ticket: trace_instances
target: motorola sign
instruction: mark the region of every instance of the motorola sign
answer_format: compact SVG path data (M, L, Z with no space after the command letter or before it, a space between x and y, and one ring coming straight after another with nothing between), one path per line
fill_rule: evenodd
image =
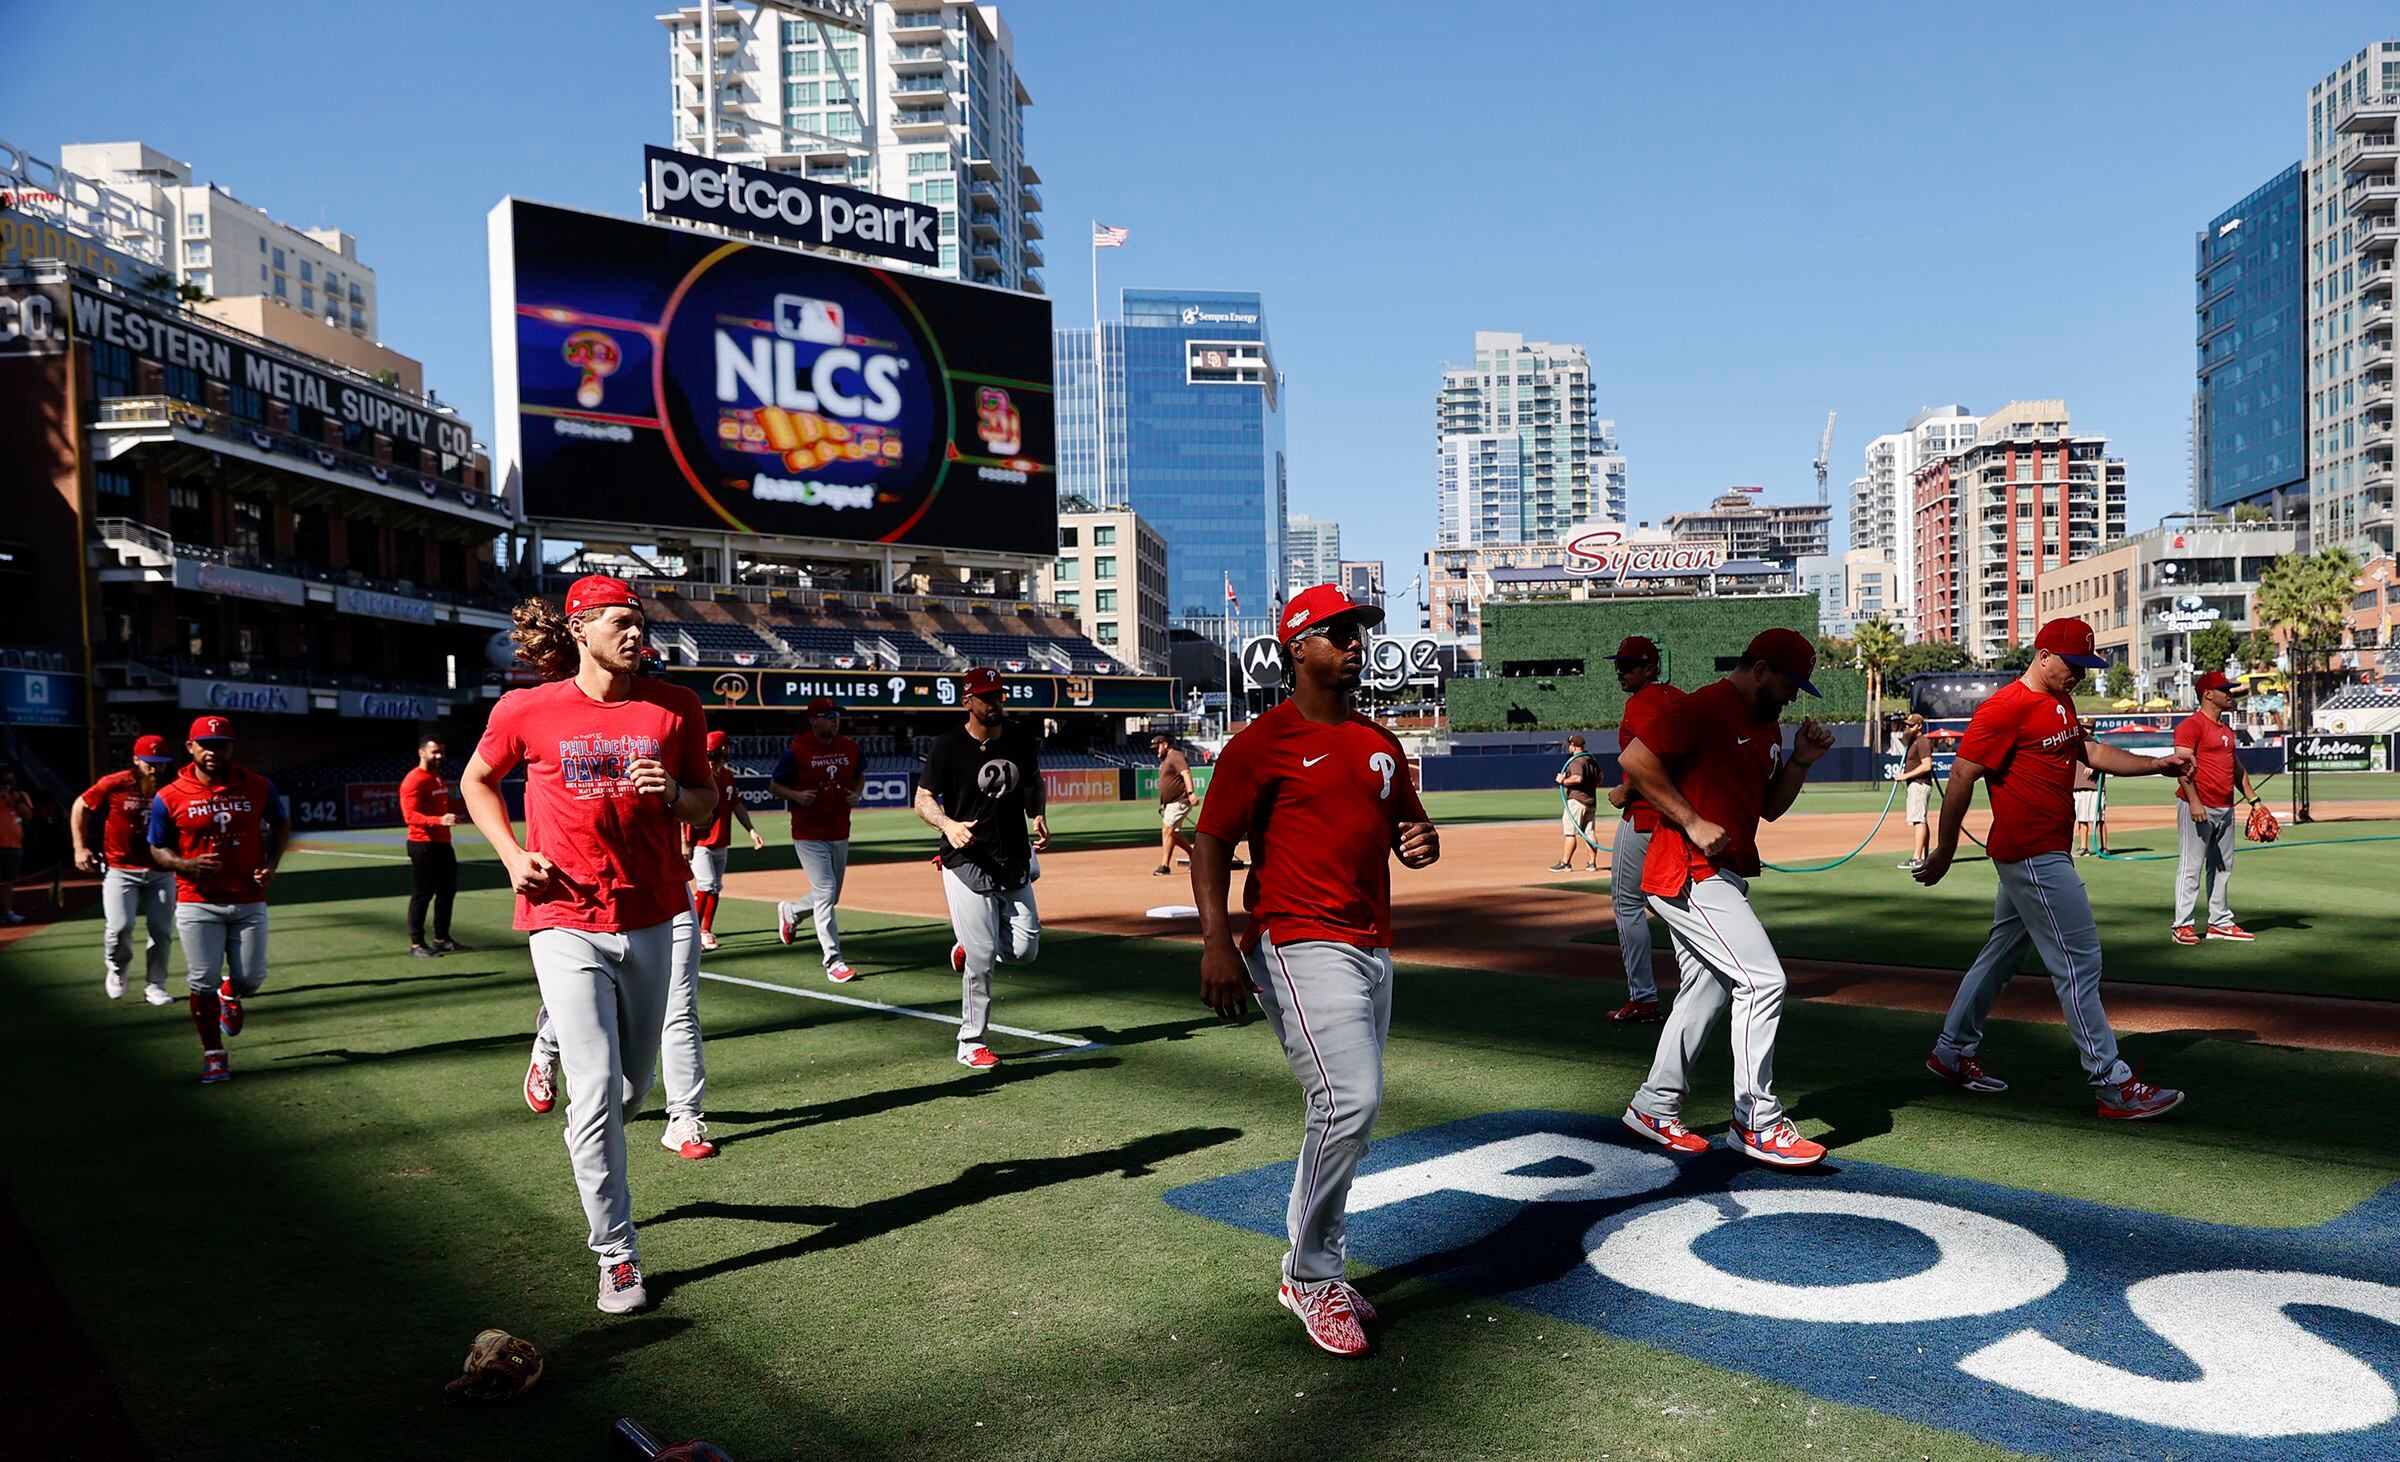
M843 249L928 266L939 263L939 210L923 204L887 198L859 190L809 181L798 176L650 146L645 148L645 205L650 214L774 237L811 247Z
M1271 636L1258 636L1246 642L1239 653L1246 690L1270 689L1282 685L1285 677L1278 640Z

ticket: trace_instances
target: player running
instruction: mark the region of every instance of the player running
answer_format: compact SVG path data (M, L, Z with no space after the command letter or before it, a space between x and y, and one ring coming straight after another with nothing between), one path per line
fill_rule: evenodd
M713 932L713 916L717 909L730 850L732 821L739 820L755 850L763 850L765 841L745 808L728 765L729 749L727 732L709 731L706 743L711 779L720 796L715 811L704 829L685 828L681 838L688 859L697 921L697 949L714 952L720 944Z
M1005 717L1005 687L997 671L982 667L968 672L960 682L967 708L966 723L935 740L914 804L919 817L942 834L942 877L956 937L950 961L962 980L962 1006L956 1060L974 1070L994 1070L1001 1060L987 1045L991 973L995 963L1030 964L1039 954L1040 923L1031 883L1039 874L1033 858L1050 843L1037 740L1030 731Z
M856 976L842 955L836 910L846 872L852 812L863 796L864 762L857 743L840 732L842 710L832 698L819 695L808 704L808 732L794 738L772 774L769 791L789 805L792 837L797 859L811 882L807 900L778 902L778 932L783 945L795 943L798 919L813 913L824 973L830 983L846 983Z
M627 1183L624 1120L645 1098L664 1034L675 955L675 920L691 911L676 827L709 821L719 795L709 773L704 712L692 691L641 675L645 619L637 595L623 580L591 574L569 586L562 615L535 598L514 611L518 655L548 683L502 696L460 783L473 823L500 856L517 896L514 927L527 932L547 1025L556 1041L568 1100L566 1140L599 1271L597 1306L605 1313L626 1313L647 1306ZM499 783L520 765L526 771L526 842L519 846Z
M1649 924L1650 910L1642 885L1642 870L1657 823L1656 809L1638 795L1621 773L1619 785L1610 791L1610 804L1621 809L1621 820L1612 844L1610 878L1620 957L1627 984L1627 1001L1606 1016L1612 1023L1653 1024L1662 1021ZM1663 679L1659 652L1653 642L1643 636L1628 636L1612 655L1620 688L1628 697L1618 731L1620 758L1656 717L1686 694Z
M246 1021L241 999L256 993L267 980L268 919L265 898L286 843L287 819L272 782L233 761L233 724L223 716L203 715L192 722L187 738L188 766L152 797L145 836L154 864L177 875L176 929L185 957L190 1014L203 1049L202 1084L224 1083L231 1073L223 1039L240 1033Z
M449 937L458 878L451 831L458 821L441 770L446 745L438 735L426 735L418 742L418 763L399 784L398 801L406 832L412 886L406 914L411 958L424 958L465 951ZM434 940L426 943L426 914L431 905Z
M1373 1307L1346 1281L1346 1206L1354 1174L1369 1145L1382 1094L1393 982L1389 858L1423 869L1440 858L1439 835L1421 807L1400 742L1352 707L1364 661L1365 631L1383 619L1382 609L1353 601L1338 585L1324 584L1296 594L1277 623L1294 694L1238 732L1218 759L1198 828L1192 878L1203 934L1201 997L1217 1014L1237 1020L1255 994L1304 1093L1307 1121L1287 1213L1289 1250L1282 1260L1277 1301L1299 1317L1311 1342L1333 1355L1356 1355L1369 1348L1362 1323L1376 1319ZM1233 846L1247 837L1253 857L1242 900L1251 921L1237 948L1227 909Z
M1677 958L1681 985L1649 1075L1621 1119L1634 1132L1680 1153L1704 1152L1708 1143L1679 1121L1695 1060L1730 1004L1735 1091L1729 1146L1758 1161L1781 1167L1806 1167L1823 1159L1826 1148L1799 1135L1773 1094L1773 1061L1787 979L1779 958L1746 896L1762 867L1755 840L1760 819L1777 820L1793 804L1812 764L1834 745L1832 735L1809 718L1800 722L1788 761L1781 756L1780 711L1804 691L1814 697L1815 646L1796 631L1773 627L1754 636L1729 675L1684 697L1655 716L1621 757L1628 784L1656 808L1658 820L1641 872L1651 908L1667 923Z
M2183 1092L2146 1084L2122 1058L2100 999L2101 949L2087 893L2072 865L2072 770L2079 761L2110 775L2179 775L2191 756L2182 746L2159 758L2139 756L2087 738L2074 713L2070 694L2087 670L2105 667L2088 622L2062 617L2039 627L2035 657L2020 679L2000 689L1976 709L1959 746L1943 799L1936 844L1914 877L1927 887L1939 883L1951 864L1977 779L1987 781L1993 822L1987 850L1999 880L1993 929L1960 986L1926 1068L1969 1091L1997 1093L2008 1084L1984 1071L1978 1056L1989 1009L2031 948L2047 967L2103 1118L2137 1120L2159 1117L2183 1101Z
M2173 744L2190 752L2191 760L2176 794L2184 810L2177 818L2179 854L2171 938L2180 945L2200 942L2193 917L2206 891L2208 920L2205 938L2249 942L2257 937L2236 923L2229 906L2229 887L2238 834L2233 812L2235 796L2255 804L2256 796L2236 753L2236 739L2224 720L2244 691L2219 671L2209 671L2194 682L2199 707L2176 727Z
M112 1001L126 994L135 920L140 917L146 925L146 1001L156 1007L174 1002L165 986L175 937L176 882L174 873L154 863L145 835L149 807L174 759L160 735L143 735L134 742L130 766L104 776L84 792L69 810L73 859L78 870L103 872L105 993ZM86 822L97 814L103 828L98 852L90 844Z

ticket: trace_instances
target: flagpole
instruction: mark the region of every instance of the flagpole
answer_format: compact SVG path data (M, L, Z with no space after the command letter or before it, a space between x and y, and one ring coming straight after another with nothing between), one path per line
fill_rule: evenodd
M1094 218L1091 231L1091 294L1094 344L1093 359L1095 374L1095 466L1097 474L1099 506L1106 507L1114 506L1108 495L1105 420L1105 370L1098 288L1098 269L1099 225Z

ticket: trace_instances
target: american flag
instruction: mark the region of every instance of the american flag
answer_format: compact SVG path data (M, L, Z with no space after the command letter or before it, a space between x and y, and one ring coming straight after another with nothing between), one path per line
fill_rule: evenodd
M1129 229L1104 225L1095 221L1092 242L1092 248L1111 248L1124 246L1129 241Z
M1238 596L1230 581L1229 571L1224 578L1224 585L1225 599L1229 612L1239 612Z

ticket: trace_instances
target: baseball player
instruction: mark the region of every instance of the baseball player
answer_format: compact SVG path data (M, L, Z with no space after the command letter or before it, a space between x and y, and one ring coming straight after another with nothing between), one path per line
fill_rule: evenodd
M1930 808L1934 777L1932 758L1933 745L1922 714L1911 712L1902 729L1903 753L1898 778L1905 791L1905 814L1912 836L1912 855L1897 866L1911 872L1921 866L1930 847Z
M1629 781L1621 779L1608 798L1622 813L1611 851L1611 887L1620 956L1627 984L1627 1001L1606 1017L1615 1023L1648 1024L1662 1020L1655 973L1647 897L1641 886L1642 870L1658 819L1654 808L1635 794ZM1686 694L1662 679L1659 651L1647 637L1632 636L1624 638L1612 656L1619 684L1628 698L1618 730L1621 757L1656 716Z
M246 1023L241 1000L261 989L267 978L268 917L264 901L284 848L288 820L272 783L233 761L233 724L223 716L203 715L192 722L187 739L188 766L152 796L145 835L154 865L174 872L177 882L176 928L186 963L190 1013L203 1049L203 1084L222 1083L231 1075L223 1039L240 1033Z
M728 733L710 730L706 743L711 780L719 795L715 811L704 829L684 828L681 838L688 858L697 920L697 948L712 952L720 946L712 928L730 852L732 821L739 820L755 850L763 850L766 843L744 806L729 766Z
M146 1001L159 1007L173 1002L166 985L175 932L176 882L174 873L156 865L144 835L149 807L174 759L160 735L143 735L134 742L130 766L102 777L68 809L74 866L86 872L103 870L105 992L112 1001L126 994L135 920L146 922ZM100 850L93 850L86 825L95 814L102 822Z
M2208 920L2205 938L2249 942L2257 937L2236 923L2228 905L2231 867L2238 838L2233 805L2236 794L2249 803L2257 800L2236 752L2236 737L2224 719L2244 690L2218 671L2209 671L2194 682L2199 707L2176 727L2173 743L2192 755L2177 791L2186 813L2177 817L2179 854L2172 938L2177 944L2196 944L2200 939L2192 917L2206 887Z
M457 864L451 831L459 819L449 804L449 794L440 769L446 746L439 736L427 735L418 742L418 765L403 778L398 791L399 807L406 830L412 885L406 916L411 958L426 958L465 950L449 937L457 885ZM429 905L433 915L433 943L425 940L425 921Z
M2008 1084L1985 1071L1978 1057L1988 1010L2031 948L2047 966L2103 1118L2137 1120L2161 1116L2183 1100L2183 1092L2149 1085L2122 1059L2100 999L2101 949L2086 890L2071 865L2071 768L2084 761L2111 775L2178 774L2190 759L2183 747L2154 760L2087 739L2073 712L2071 693L2087 670L2105 667L2088 622L2061 617L2039 627L2033 661L2019 679L1996 692L1974 711L1945 789L1937 843L1914 877L1931 887L1948 872L1977 780L1987 781L1993 822L1987 850L1999 880L1993 929L1962 981L1926 1069L1972 1092L1998 1093Z
M1554 776L1554 783L1566 790L1562 802L1561 830L1566 842L1561 860L1548 867L1551 872L1570 871L1579 847L1587 856L1586 872L1598 872L1597 853L1589 840L1595 821L1597 795L1601 780L1596 761L1587 753L1585 738L1579 733L1570 735L1566 740L1567 761Z
M1194 845L1181 829L1193 810L1193 783L1188 760L1165 733L1154 733L1150 740L1150 749L1158 759L1158 790L1162 823L1161 862L1153 871L1153 876L1170 876L1172 863L1179 852L1189 855Z
M1306 1124L1287 1214L1289 1249L1282 1261L1277 1301L1298 1316L1311 1342L1332 1355L1362 1354L1375 1310L1346 1280L1346 1205L1355 1172L1367 1149L1380 1103L1393 982L1389 859L1420 869L1439 860L1439 838L1418 800L1405 752L1393 734L1354 710L1368 629L1383 620L1382 609L1353 601L1337 584L1321 584L1295 595L1276 622L1293 696L1246 725L1220 754L1201 816L1192 879L1203 931L1201 997L1219 1015L1237 1020L1255 995L1305 1096ZM1242 897L1249 925L1237 947L1227 909L1233 847L1247 837L1253 854Z
M811 882L807 901L778 903L779 940L787 946L795 942L798 919L813 913L823 968L829 983L847 983L856 976L842 955L837 907L846 874L852 812L863 797L864 760L857 743L840 732L842 709L831 697L818 696L809 703L807 734L795 737L773 772L769 792L789 805L792 839L798 861Z
M515 928L527 931L546 1024L555 1039L568 1100L566 1140L599 1271L597 1305L604 1313L626 1313L647 1306L627 1183L624 1120L645 1098L667 1022L679 916L691 917L677 826L709 822L719 796L707 761L705 715L692 691L641 674L645 618L637 595L622 579L590 574L569 586L562 614L535 598L515 610L517 652L547 683L502 696L461 779L461 792L477 828L499 854L517 896ZM526 842L519 846L500 787L501 778L520 766L526 771Z
M1039 875L1033 856L1048 846L1045 793L1035 736L1005 716L1005 687L998 672L982 667L964 675L961 685L967 707L966 723L934 741L915 801L919 817L943 834L942 875L956 937L950 961L962 979L962 1018L957 1037L957 1061L974 1070L993 1070L1001 1061L986 1045L993 963L1030 963L1038 956L1040 924L1031 882Z
M1801 1136L1783 1113L1772 1089L1773 1061L1786 980L1779 958L1747 898L1748 881L1761 871L1756 836L1759 820L1777 820L1795 801L1811 765L1833 746L1832 734L1804 717L1788 761L1782 755L1779 720L1783 708L1804 692L1812 696L1816 648L1806 635L1775 627L1754 636L1729 675L1684 697L1655 716L1622 755L1627 781L1657 809L1658 823L1642 866L1642 886L1671 933L1681 984L1649 1075L1621 1119L1629 1129L1678 1153L1704 1152L1708 1144L1679 1120L1697 1057L1730 1004L1734 1071L1734 1115L1727 1145L1760 1162L1783 1167L1811 1166L1825 1157L1825 1147Z

